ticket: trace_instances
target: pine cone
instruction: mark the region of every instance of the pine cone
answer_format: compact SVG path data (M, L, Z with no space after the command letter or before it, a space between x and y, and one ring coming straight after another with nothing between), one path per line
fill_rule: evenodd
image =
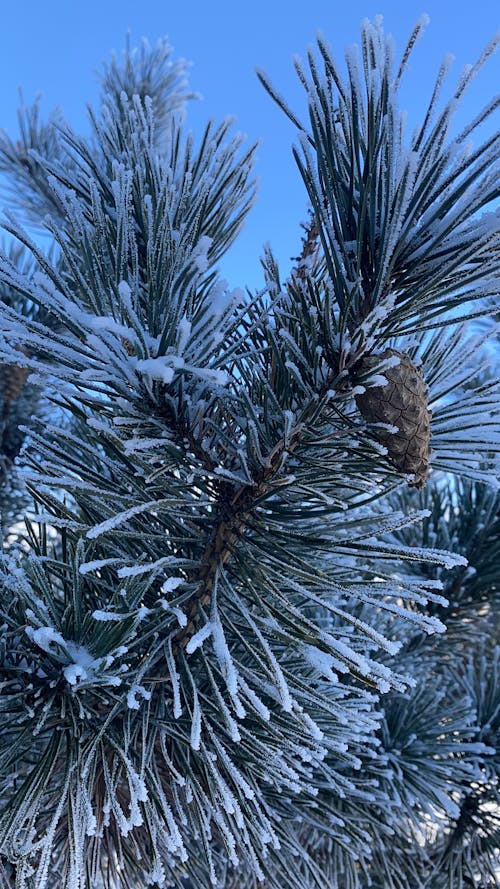
M28 368L8 364L0 365L0 393L3 399L5 405L8 405L18 397L30 372Z
M373 433L375 438L388 449L388 458L392 464L405 473L412 473L415 478L408 485L420 488L424 486L430 472L430 421L432 414L428 407L427 386L423 378L421 370L415 366L408 355L388 347L382 354L363 357L356 368L356 378L371 371L383 360L395 356L399 357L401 363L382 372L388 381L386 386L369 387L363 393L355 395L356 404L363 418L370 423L383 423L398 427L398 431L394 434L384 429L375 429Z

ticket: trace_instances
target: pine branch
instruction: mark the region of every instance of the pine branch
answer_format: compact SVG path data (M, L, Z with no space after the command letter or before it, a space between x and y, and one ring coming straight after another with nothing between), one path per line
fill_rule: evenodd
M497 842L497 820L489 818L479 844L472 837L478 814L496 798L498 689L495 628L475 612L484 605L496 616L497 500L477 485L494 478L498 467L498 383L489 364L493 337L473 334L470 321L490 308L500 269L498 215L475 216L499 194L495 139L466 154L462 140L493 112L493 103L455 140L448 139L453 101L437 112L443 65L423 124L407 145L397 101L399 83L422 23L415 29L397 67L379 21L363 24L361 58L349 50L345 77L321 40L322 72L313 55L296 68L310 100L308 129L274 96L299 130L297 160L313 206L299 257L285 285L269 248L263 257L266 285L260 294L227 291L216 264L237 235L253 200L252 157L225 123L207 126L198 145L181 127L187 93L183 63L171 63L167 44L127 52L104 71L102 107L91 113L92 138L33 122L25 162L4 143L4 161L39 211L54 203L46 228L58 251L48 255L11 215L6 226L33 258L28 268L11 255L1 257L0 355L5 364L49 387L54 413L33 420L24 466L37 509L24 548L5 552L0 569L2 714L0 842L21 886L43 889L52 882L110 889L143 884L305 889L383 887L429 889L435 879L490 879ZM427 475L428 437L420 477L408 462L409 444L430 412L434 466L455 476L446 484L437 474L421 494L400 488ZM422 641L443 634L447 595L452 595L452 632L447 643ZM485 646L483 661L464 656L468 635ZM8 386L8 421L20 397ZM470 78L465 75L454 93L458 102ZM477 558L477 578L465 565Z
M219 571L230 559L238 540L244 533L248 519L252 516L255 506L273 492L276 480L280 485L283 452L292 455L299 442L300 434L307 425L305 410L301 422L293 429L289 430L287 439L277 443L265 461L266 466L261 468L254 476L251 485L247 484L236 490L228 484L221 484L216 511L221 516L215 525L201 562L199 585L188 605L186 627L180 629L174 640L185 649L196 630L200 611L210 605L211 592ZM317 248L318 231L313 218L307 227L301 253L297 260L297 266L291 275L291 287L296 281L305 282L308 276L307 267ZM334 381L327 379L321 393L315 393L317 400L321 401L332 387ZM270 384L272 389L275 384L276 354L271 357ZM207 459L196 442L195 451L204 461L208 469L213 471L215 467L211 461L207 464ZM316 413L316 406L312 404L309 413ZM193 438L189 440L193 447Z
M438 306L441 321L453 322L453 316L445 313L453 307L454 294L471 284L470 298L481 298L481 288L473 288L479 266L483 282L491 269L492 278L498 279L497 248L498 233L493 211L485 213L481 228L477 229L477 211L489 209L498 196L497 151L498 134L488 139L470 155L463 148L463 135L447 143L453 114L468 81L468 75L438 117L435 127L424 137L435 108L446 66L440 71L424 125L408 147L405 143L403 119L396 102L401 76L414 43L407 45L397 76L393 72L393 60L379 23L365 23L362 36L363 64L353 50L346 53L347 79L343 75L323 40L318 42L325 73L319 74L313 53L309 54L310 77L300 65L298 71L309 100L310 132L285 109L298 129L299 147L293 152L308 192L320 235L326 271L331 280L339 310L354 337L370 312L392 295L395 301L379 328L379 335L394 335L426 323ZM492 101L465 132L469 135L496 110ZM474 71L484 64L496 47L494 40L483 54ZM263 82L273 98L283 107L274 88Z

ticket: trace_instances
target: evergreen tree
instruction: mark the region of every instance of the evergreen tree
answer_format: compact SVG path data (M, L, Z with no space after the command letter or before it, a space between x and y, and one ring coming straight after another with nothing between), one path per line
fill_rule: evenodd
M423 123L408 138L397 92L422 24L417 25L399 62L378 20L362 26L361 50L350 49L343 72L323 40L297 70L307 95L309 120L302 123L262 74L260 79L297 129L296 161L312 206L300 254L285 280L269 248L263 258L265 285L259 293L227 288L217 263L237 236L253 200L252 149L230 134L230 124L209 124L198 142L183 128L188 91L183 64L173 62L166 42L126 53L103 69L101 106L90 113L91 135L80 139L60 116L41 122L38 106L20 109L20 140L1 139L0 158L9 209L3 226L18 245L0 258L3 430L16 403L2 447L10 466L27 434L20 465L33 506L26 514L26 535L15 544L7 538L1 565L0 884L18 889L162 886L237 889L459 889L498 886L500 835L500 595L499 384L494 375L496 326L486 318L497 311L500 255L498 134L471 146L468 140L497 107L493 101L457 135L451 121L462 95L495 44L462 76L448 101L440 99L447 64L440 69ZM44 410L19 399L23 386L43 390ZM7 368L16 369L22 385L11 399L6 394ZM36 229L52 238L50 252L39 245ZM7 528L14 516L1 489Z

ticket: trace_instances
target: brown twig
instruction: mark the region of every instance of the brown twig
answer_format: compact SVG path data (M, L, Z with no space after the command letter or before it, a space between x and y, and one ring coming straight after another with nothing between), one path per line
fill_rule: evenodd
M295 278L303 281L307 280L308 270L306 262L310 257L317 255L319 248L318 242L319 234L319 230L315 219L312 217L308 225L305 226L306 234L302 242L302 249L300 255L294 258L297 263L296 267L292 271L291 276L292 282Z
M217 573L230 560L238 541L244 533L249 515L253 512L254 504L271 490L273 479L281 463L282 452L285 448L285 442L278 442L269 456L267 466L263 468L251 484L245 484L235 491L233 487L224 482L219 485L220 498L218 512L218 518L206 546L198 577L198 585L188 603L186 626L179 629L174 638L176 644L185 649L195 632L201 610L209 606ZM307 277L306 260L317 252L319 231L313 216L303 239L301 253L291 274L291 282L297 279L304 281ZM286 446L286 450L291 453L298 445L303 424L302 422L292 434ZM197 457L203 456L207 460L208 456L192 439L192 435L188 437L193 451ZM207 469L213 470L213 465L208 465ZM271 381L273 378L273 368L271 367ZM331 380L325 390L331 385Z

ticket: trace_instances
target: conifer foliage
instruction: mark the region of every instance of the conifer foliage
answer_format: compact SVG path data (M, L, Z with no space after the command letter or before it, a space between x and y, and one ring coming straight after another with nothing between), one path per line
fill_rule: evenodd
M19 246L0 257L0 345L4 402L10 407L22 390L6 389L9 372L44 396L44 411L25 409L21 466L34 508L26 511L26 534L5 548L1 563L0 884L18 889L135 889L146 886L234 889L462 889L497 886L500 842L500 616L499 381L494 375L495 325L486 319L498 305L500 254L498 135L480 136L496 107L493 101L460 133L453 131L453 112L471 80L496 44L463 74L448 101L440 98L447 65L441 67L423 124L407 135L398 89L423 22L416 26L399 61L378 19L362 26L361 48L347 50L344 70L322 39L297 70L307 96L309 120L299 120L262 73L261 80L296 129L295 157L312 207L299 258L284 280L269 248L262 259L265 285L259 293L229 288L217 264L237 236L254 199L253 150L230 132L230 123L209 124L198 139L184 130L187 79L166 42L127 51L103 70L101 107L90 111L91 136L83 140L59 116L42 123L37 106L20 110L20 138L0 140L0 162L8 208L3 226ZM39 246L34 229L42 229L54 243L49 253Z

